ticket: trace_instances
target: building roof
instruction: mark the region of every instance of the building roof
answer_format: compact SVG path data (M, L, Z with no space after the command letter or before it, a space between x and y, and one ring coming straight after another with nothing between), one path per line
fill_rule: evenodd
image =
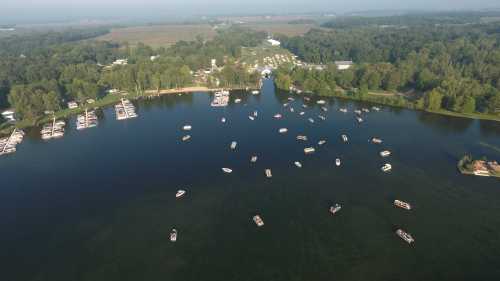
M352 65L353 63L353 61L335 61L335 64L338 65Z

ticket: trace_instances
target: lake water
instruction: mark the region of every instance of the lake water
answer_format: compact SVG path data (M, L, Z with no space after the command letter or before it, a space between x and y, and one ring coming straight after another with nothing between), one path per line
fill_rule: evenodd
M456 168L457 161L465 152L500 160L500 123L455 118L386 107L379 112L366 113L362 125L355 122L353 110L370 105L334 99L328 101L327 121L316 118L322 112L312 99L304 117L299 115L303 101L299 96L291 105L296 111L292 113L282 106L288 95L276 93L271 81L265 81L262 95L232 94L232 99L239 95L244 102L223 108L210 108L211 95L204 93L164 97L136 102L139 119L116 121L112 107L101 112L99 127L76 132L74 119L69 120L64 138L47 142L39 140L39 130L31 130L14 155L0 158L0 247L1 281L36 280L58 281L79 280L177 280L182 281L335 280L500 280L500 180L493 178L482 178L460 175ZM412 247L393 233L400 226L417 239ZM391 204L394 199L405 200L415 206L412 211L397 209ZM181 127L187 123L193 126L191 142L183 143ZM344 206L337 215L331 216L327 209L336 202ZM251 218L259 212L266 225L258 229ZM179 232L178 242L170 243L168 233L174 226ZM393 172L385 174L379 168L387 161L393 165ZM180 200L175 200L175 191L187 188L188 194ZM316 146L316 153L305 156L303 150L307 146ZM384 160L377 153L388 148L393 154ZM384 144L376 145L367 141L374 136L382 138ZM307 144L294 139L299 134L308 135ZM260 113L254 122L247 118L255 109ZM263 172L267 168L272 168L273 178L268 180ZM229 146L232 140L239 142L236 151L230 151ZM340 137L343 132L349 136L349 144L344 144ZM233 168L233 174L222 174L221 167ZM281 121L271 118L276 112L285 115ZM252 165L249 160L253 154L258 155L258 162ZM288 134L278 134L278 128L288 127ZM334 163L337 157L342 158L342 167L336 167ZM294 167L293 161L302 161L303 168ZM337 110L341 107L349 108L347 115ZM316 142L325 138L328 142L320 147ZM310 116L317 120L313 125L307 121ZM221 117L227 117L227 124L220 123Z

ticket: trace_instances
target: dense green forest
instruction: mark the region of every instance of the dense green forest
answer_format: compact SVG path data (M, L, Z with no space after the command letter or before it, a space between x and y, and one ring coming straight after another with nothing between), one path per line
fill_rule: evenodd
M212 58L217 59L218 64L228 66L215 76L223 86L240 85L257 82L258 77L249 74L235 63L241 53L241 46L255 47L266 37L265 33L233 28L220 31L214 40L204 42L201 38L193 42L179 42L168 48L153 49L142 44L132 48L126 45L88 40L82 40L98 35L104 31L72 31L60 33L48 33L31 35L24 37L10 37L0 40L0 45L5 47L0 53L0 108L11 106L15 108L17 115L22 119L32 120L43 115L45 111L54 111L60 109L68 100L84 101L89 98L96 99L104 96L107 89L115 88L139 94L148 89L175 88L193 85L193 71L209 67ZM128 58L128 64L108 68L102 67L122 58ZM159 56L153 62L150 56Z
M339 60L352 60L356 63L355 67L345 71L336 71L333 66L323 73L290 68L280 70L277 75L277 85L287 90L290 83L313 92L332 92L341 88L346 90L359 89L358 93L383 90L393 92L412 92L404 100L400 94L396 101L378 98L388 103L402 103L408 107L423 108L434 111L443 109L461 113L472 113L476 112L494 114L500 114L500 23L453 25L429 25L427 19L423 18L420 25L414 18L409 17L410 24L394 27L377 27L355 24L348 28L318 29L312 30L303 36L281 38L283 46L297 55L306 62L327 64ZM336 26L330 22L324 26ZM402 21L401 17L396 17L396 21Z

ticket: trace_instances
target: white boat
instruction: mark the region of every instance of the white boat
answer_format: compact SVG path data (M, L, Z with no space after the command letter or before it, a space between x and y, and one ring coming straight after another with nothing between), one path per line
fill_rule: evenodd
M303 109L304 108L308 108L308 105L306 104L302 104Z
M368 113L370 112L369 109L366 108L362 108L362 111Z
M187 136L183 136L182 139L183 142L187 141L191 139L191 136L189 135L185 135Z
M409 244L411 244L415 241L411 234L408 233L401 229L397 229L396 232L397 235L402 239Z
M361 110L354 110L355 113L360 115L361 114L362 114Z
M347 113L349 111L345 108L340 108L339 111L345 113Z
M253 90L251 93L254 95L258 95L260 92L257 90Z
M394 205L397 207L402 208L407 210L411 210L412 208L410 204L406 202L399 200L395 199L397 200L394 200Z
M289 96L287 100L291 102L295 101L295 99L291 97L290 98Z
M303 111L302 111L298 114L302 116L306 113Z
M255 163L257 161L258 157L256 156L252 156L250 161L253 163Z
M297 140L306 141L308 140L307 136L302 135L298 135L296 138Z
M348 138L347 135L343 134L342 133L341 137L343 141L343 142L347 143L348 142Z
M307 97L302 98L306 101L310 101L310 99L311 98Z
M374 107L373 105L372 110L376 111L380 111L380 108L375 106Z
M176 242L177 240L177 234L178 234L176 229L175 228L173 229L172 230L170 234L170 241L172 242Z
M229 173L227 174L232 173L232 169L228 168L222 168L222 171L225 173Z
M283 107L287 107L289 104L288 103L284 103L283 106Z
M280 128L279 131L279 133L283 134L288 132L288 129L286 128Z
M327 112L328 110L328 108L324 106L322 106L321 109L322 111Z
M221 122L224 123L226 122L226 118L222 117L224 118L221 118Z
M252 116L248 116L249 119L253 121L256 119Z
M371 139L371 142L375 144L381 144L382 142L382 140L378 138L375 138L375 137Z
M318 115L318 118L324 121L326 120L326 117L322 115Z
M340 204L335 204L334 206L330 206L329 211L332 215L333 215L340 211L342 207L341 206Z
M262 227L264 224L263 220L262 219L259 215L255 215L254 217L253 215L253 220L258 227Z
M387 150L383 150L385 151L382 151L379 153L381 157L386 157L390 156L391 152Z
M282 117L282 115L280 114L275 114L273 117L276 119L281 119Z
M392 170L392 165L387 163L385 164L381 167L382 172L383 171L384 172L388 172Z
M336 159L335 163L337 167L341 165L341 161L340 158L336 158Z
M320 145L320 146L326 143L326 140L320 140L319 142L318 140L318 145Z
M306 154L310 154L315 152L315 149L312 147L308 147L304 149L304 153Z
M302 164L300 162L296 161L294 162L295 166L297 166L298 168L302 168Z
M322 105L326 104L327 103L323 100L319 100L318 99L317 104Z
M267 178L272 178L272 174L271 169L266 169L265 172Z
M292 107L290 107L290 112L294 113L292 112L294 112L294 108Z
M238 98L234 100L234 103L238 103L236 104L241 103L242 100Z
M186 131L190 131L192 128L192 126L190 125L185 125L184 127L183 125L183 130Z
M178 190L176 194L176 198L179 198L185 195L186 193L186 191L184 190Z
M254 117L257 117L258 116L258 112L256 111L254 111L253 114Z
M358 122L358 123L362 123L363 121L363 119L361 117L357 116L355 117Z
M233 150L235 150L237 145L237 143L238 142L235 141L231 142L230 148Z
M310 123L314 123L314 119L312 118L308 118L308 120Z

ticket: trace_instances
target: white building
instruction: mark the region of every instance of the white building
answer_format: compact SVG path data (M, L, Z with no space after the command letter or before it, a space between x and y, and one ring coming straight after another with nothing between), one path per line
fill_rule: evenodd
M273 39L269 39L266 41L272 45L270 46L279 46L282 44L278 41Z
M127 65L128 63L128 59L118 59L111 64L113 65Z
M69 101L71 102L68 102L68 108L70 109L74 109L78 107L78 106L77 102L73 101Z
M335 65L336 65L338 70L345 70L350 68L353 64L353 62L351 61L335 61Z

